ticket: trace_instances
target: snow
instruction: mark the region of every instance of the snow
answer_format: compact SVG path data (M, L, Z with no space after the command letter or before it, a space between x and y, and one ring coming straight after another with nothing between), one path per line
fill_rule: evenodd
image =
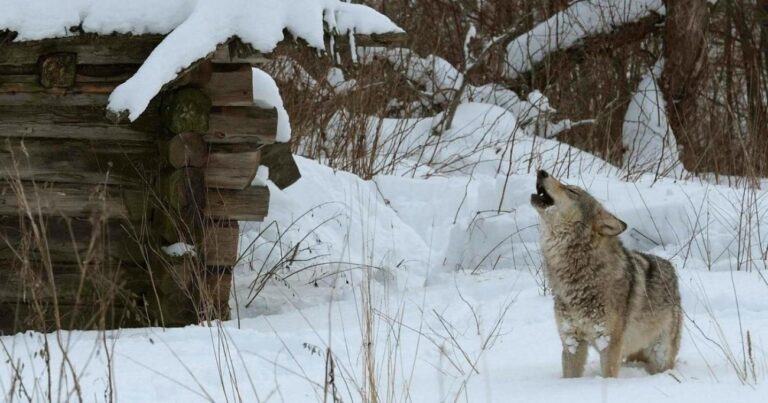
M171 0L158 3L153 0L120 1L116 0L73 0L69 1L41 0L0 0L0 30L9 30L17 32L16 42L77 35L69 28L81 26L83 31L100 34L123 33L144 34L149 33L168 34L166 38L157 46L134 76L116 88L110 96L108 110L118 113L126 112L132 121L138 118L163 85L174 79L178 72L214 51L218 45L235 35L263 53L271 52L284 37L284 29L314 48L323 49L325 26L341 35L352 33L364 34L402 32L400 28L383 15L365 6L334 0L225 0L213 1Z
M236 269L230 305L235 319L208 327L126 329L105 332L75 331L44 335L33 332L0 337L0 393L5 396L29 393L32 401L45 401L50 375L54 401L68 400L81 393L85 400L108 401L108 396L127 402L256 401L323 402L330 356L333 360L334 387L343 402L364 401L374 378L381 401L562 402L584 401L657 402L763 402L768 391L768 280L768 240L762 234L768 226L768 190L716 186L641 173L627 182L627 172L585 152L529 132L510 109L481 102L461 103L452 128L441 136L431 135L441 116L405 119L369 119L367 138L380 140L376 163L387 168L370 180L324 166L321 161L295 157L303 178L283 191L271 184L260 167L258 184L267 185L271 194L269 214L263 223L241 223L240 251L246 259ZM652 376L636 365L623 365L618 379L601 379L598 354L591 348L584 379L561 379L562 343L555 324L552 297L545 290L536 211L529 205L537 168L544 168L565 182L585 188L630 227L621 236L627 246L670 259L677 268L685 316L682 345L675 370ZM339 136L345 114L341 111L327 129L328 136ZM263 102L274 101L275 92L264 90ZM69 370L78 375L77 391ZM47 340L50 353L41 355ZM544 101L534 93L530 102Z
M513 39L507 46L507 58L506 75L510 78L514 78L528 71L536 64L544 60L550 53L571 47L588 36L610 32L624 23L635 21L653 12L660 14L665 14L664 2L660 0L586 0L575 2L565 10L557 13L545 21L538 24L531 30Z
M174 257L178 257L183 256L187 254L194 256L196 255L195 246L181 242L177 242L168 246L162 246L161 249L165 254Z
M666 102L657 83L657 78L661 76L663 65L663 60L659 60L642 78L635 93L630 100L624 120L622 142L625 149L623 165L625 169L634 173L648 173L675 178L683 177L686 173L682 165L675 136L668 122L666 114Z
M278 142L289 142L291 137L291 128L288 114L284 107L282 99L277 85L272 77L261 69L253 68L252 80L253 84L254 105L265 108L276 108L278 117L276 140Z

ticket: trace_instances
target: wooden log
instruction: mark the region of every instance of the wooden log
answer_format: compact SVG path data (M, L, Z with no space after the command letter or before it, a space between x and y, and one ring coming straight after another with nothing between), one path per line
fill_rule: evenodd
M44 88L67 87L74 86L76 74L77 54L73 53L55 53L41 56L39 63L40 75L40 83Z
M216 221L207 222L202 233L201 247L199 248L202 252L203 256L203 261L206 266L232 266L236 264L238 259L239 225L236 221L228 220Z
M242 42L239 38L231 38L229 41L219 46L213 54L211 60L215 63L230 63L256 65L264 64L270 60L262 53L256 50L251 46Z
M178 90L166 93L163 99L161 107L161 115L165 127L173 133L193 132L204 133L208 131L209 127L209 115L211 108L211 99L200 90L192 87L185 87Z
M149 321L143 320L144 300L152 293L147 289L152 286L144 268L125 265L106 265L58 264L54 267L53 280L49 276L50 271L40 262L32 262L23 268L12 262L0 261L5 268L15 267L0 272L0 332L16 332L30 329L42 331L51 331L57 329L107 329L127 326L148 325ZM56 293L55 306L53 296L54 288Z
M152 51L163 39L163 35L129 35L123 34L109 35L82 34L69 37L20 42L8 42L0 44L0 66L7 65L37 64L38 57L42 54L58 52L76 53L78 57L78 64L142 64Z
M207 193L207 202L204 210L206 218L217 220L223 220L260 221L267 215L269 206L269 191L267 187L251 187L241 190L226 190L222 189L216 190L209 189Z
M12 181L0 184L0 215L41 215L60 216L74 218L87 218L95 215L104 218L115 218L140 219L140 212L143 208L134 208L128 204L133 203L137 200L143 200L142 192L135 190L121 189L110 186L86 186L74 184L37 184L30 182Z
M249 186L255 177L257 171L261 160L261 155L260 146L255 146L244 144L220 144L216 145L212 145L209 151L205 173L205 180L207 188L232 189L244 189Z
M105 108L94 106L38 106L17 105L13 106L0 106L0 134L4 137L41 138L64 139L80 139L110 142L152 142L156 140L159 122L159 118L152 105L139 119L132 123L123 123L115 124L108 121L105 116Z
M252 67L248 64L235 64L231 65L213 64L210 79L202 88L203 92L212 100L212 106L253 106L253 100Z
M301 174L296 164L291 151L291 143L274 143L264 147L262 151L262 159L261 164L269 168L269 178L278 188L283 189L291 185L301 178Z
M194 238L202 227L203 219L202 212L207 201L205 193L204 173L202 168L187 167L161 174L158 180L158 193L161 197L160 204L155 209L153 226L157 229L158 234L165 240L172 243L179 242L194 243Z
M55 217L38 218L33 222L25 217L5 216L0 218L0 260L11 259L24 256L31 260L42 260L56 263L97 262L116 262L144 264L144 255L140 246L135 240L142 236L140 225L121 220L101 221L94 221L82 219L66 219Z
M204 139L209 143L238 143L261 144L270 144L274 142L277 131L277 114L276 109L266 109L252 106L250 107L215 107L211 110L210 119L210 126Z
M58 182L84 184L105 184L138 187L151 181L157 170L157 157L156 148L149 143L68 140L64 142L58 140L11 138L0 141L0 179L45 182Z
M206 163L208 156L208 146L204 141L202 135L194 133L182 133L173 137L168 143L168 157L169 161L174 168L195 167L203 167Z

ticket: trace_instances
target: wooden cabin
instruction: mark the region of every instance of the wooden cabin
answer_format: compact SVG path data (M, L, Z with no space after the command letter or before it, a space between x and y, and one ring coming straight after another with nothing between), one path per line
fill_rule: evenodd
M254 106L251 68L268 58L233 38L186 69L162 88L139 118L132 122L105 109L113 89L134 75L164 36L160 35L97 35L84 33L63 38L16 42L12 32L0 33L0 262L0 333L30 329L75 328L108 328L150 325L173 326L229 317L228 307L232 270L238 259L239 221L261 221L269 211L269 189L250 185L260 165L281 167L280 187L299 178L287 144L276 144L277 111ZM403 35L368 35L357 38L357 46L401 44ZM175 253L188 247L190 254Z

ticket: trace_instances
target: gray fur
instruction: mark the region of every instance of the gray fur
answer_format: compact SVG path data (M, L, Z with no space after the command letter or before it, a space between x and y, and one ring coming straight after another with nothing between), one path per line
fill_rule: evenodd
M589 345L600 351L602 375L606 377L616 377L623 358L643 362L651 374L673 368L679 347L682 318L676 272L671 263L659 257L625 249L617 236L627 225L609 213L590 195L581 188L564 185L541 170L537 183L537 195L532 195L531 202L540 215L540 239L547 275L555 300L555 315L563 347L563 377L578 377L582 375Z

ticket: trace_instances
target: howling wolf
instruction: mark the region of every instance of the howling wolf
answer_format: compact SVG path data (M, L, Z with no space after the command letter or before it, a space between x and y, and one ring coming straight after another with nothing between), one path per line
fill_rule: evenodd
M555 316L562 343L562 368L564 377L580 377L583 373L589 345L595 347L600 353L601 369L603 377L616 377L623 359L642 362L649 373L656 373L673 368L680 343L682 316L676 273L670 262L659 257L626 250L617 236L627 228L626 224L607 211L598 201L581 188L563 184L544 171L538 171L535 194L531 196L531 203L540 216L540 241L548 278L554 295Z

